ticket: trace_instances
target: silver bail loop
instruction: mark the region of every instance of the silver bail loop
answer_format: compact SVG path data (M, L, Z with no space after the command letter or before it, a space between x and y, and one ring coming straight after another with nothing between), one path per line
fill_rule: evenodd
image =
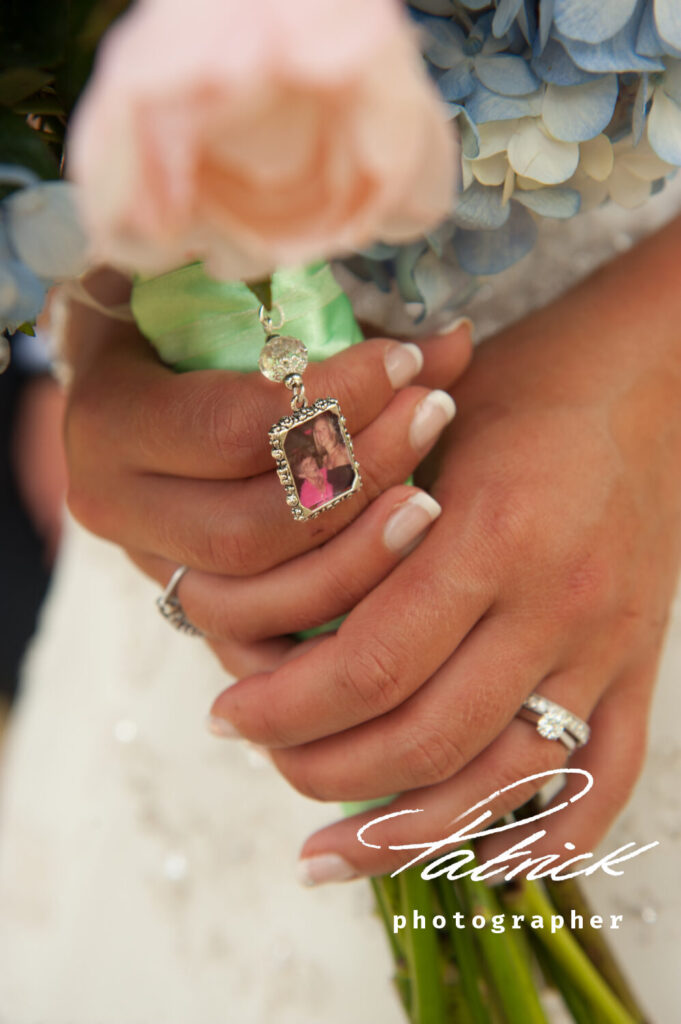
M303 379L301 375L297 373L291 373L285 378L283 382L288 389L293 392L291 403L291 407L293 411L299 411L308 406Z

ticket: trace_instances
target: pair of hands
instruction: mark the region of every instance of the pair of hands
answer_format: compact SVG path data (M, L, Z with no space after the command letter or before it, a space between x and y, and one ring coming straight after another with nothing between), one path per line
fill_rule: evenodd
M459 412L427 470L429 489L443 510L400 483L422 459L445 425L447 404L431 387L451 388L469 362L467 329L419 344L425 363L410 385L395 389L385 368L396 343L375 339L307 371L308 392L340 398L366 482L361 494L309 524L292 521L271 466L265 432L281 414L281 392L260 378L208 372L176 375L159 365L137 334L80 311L67 421L71 509L90 529L124 546L142 569L164 585L179 562L191 567L178 592L188 618L203 630L225 667L242 677L213 704L215 727L267 747L278 769L302 793L321 800L363 800L400 792L388 809L421 808L422 814L397 818L380 832L381 851L358 844L356 830L380 811L345 818L309 838L302 849L303 874L310 883L395 870L412 856L386 847L446 837L456 815L506 784L565 764L566 751L514 716L526 695L537 690L591 722L593 739L570 761L595 775L594 793L553 820L549 836L532 853L560 852L569 840L579 852L592 849L628 797L643 758L647 714L663 633L681 556L681 499L678 486L681 372L672 316L659 314L658 343L642 347L638 298L621 290L638 261L664 260L664 240L651 252L628 255L558 302L483 344L455 390ZM286 635L349 612L336 634L295 647ZM529 798L533 786L509 791L492 805L496 817ZM393 380L405 385L406 364ZM492 839L482 856L499 851Z

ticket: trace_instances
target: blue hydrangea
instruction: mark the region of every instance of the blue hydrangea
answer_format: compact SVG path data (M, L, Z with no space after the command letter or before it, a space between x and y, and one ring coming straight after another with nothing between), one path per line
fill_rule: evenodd
M41 181L28 169L10 165L0 165L0 183L15 188L0 203L0 331L12 332L25 322L33 322L43 308L46 290L59 280L77 276L86 268L86 239L78 220L73 194L75 186L63 181Z
M479 276L499 273L525 255L534 244L539 217L564 219L611 199L630 209L645 202L681 164L681 2L673 0L410 0L409 9L421 33L423 57L459 130L462 146L460 194L453 217L423 241L402 247L379 246L346 262L354 274L386 291L396 286L418 319L456 309Z

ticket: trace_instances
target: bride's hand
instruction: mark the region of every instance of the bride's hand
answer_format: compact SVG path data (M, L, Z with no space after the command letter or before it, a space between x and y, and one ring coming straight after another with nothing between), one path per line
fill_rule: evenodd
M444 391L462 372L471 356L468 328L412 346L377 338L308 368L305 383L310 394L338 397L352 434L364 486L353 498L308 524L293 521L274 469L267 438L269 428L286 410L286 392L257 373L246 375L219 370L177 374L162 365L135 328L73 303L68 358L73 370L66 412L66 444L70 476L68 501L71 511L89 530L123 546L139 565L165 585L178 563L194 569L181 583L181 600L188 586L203 583L208 602L204 615L189 602L187 615L197 614L197 625L213 635L226 667L243 671L269 664L291 645L286 640L253 647L251 642L322 622L345 611L391 570L409 539L394 528L380 552L370 548L392 514L415 490L399 486L433 445L453 413L453 404ZM127 283L108 272L87 285L103 304L114 305L126 299ZM355 536L363 559L354 582L344 580L343 561L351 549L341 530L359 516ZM283 563L319 547L336 536L323 560L308 554L298 568L309 573L310 586L304 590ZM409 521L424 529L434 505L421 496L425 509L411 502Z
M515 715L528 694L537 690L591 723L592 739L570 762L594 774L595 791L553 821L547 841L533 844L533 854L562 852L567 841L580 851L593 849L627 798L641 767L651 691L681 555L681 356L676 258L680 228L673 225L553 304L482 345L456 393L459 415L449 434L433 493L445 510L420 546L359 604L335 634L275 670L240 681L218 697L212 709L235 733L270 748L275 765L300 792L321 800L363 800L402 792L388 810L419 808L423 813L401 817L380 831L382 843L416 843L448 836L455 816L506 785L566 763L565 746L545 739ZM356 828L382 812L374 811L335 824L310 837L301 853L311 880L384 873L406 862L413 855L367 848L357 841ZM496 818L530 797L535 783L502 796L493 807Z

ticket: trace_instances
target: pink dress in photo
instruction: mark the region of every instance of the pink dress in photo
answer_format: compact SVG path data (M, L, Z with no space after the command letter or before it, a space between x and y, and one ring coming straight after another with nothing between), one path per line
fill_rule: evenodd
M331 500L334 495L333 488L327 478L327 470L323 467L320 471L323 478L324 484L321 490L308 480L304 480L300 488L299 496L301 504L308 509L312 509Z

